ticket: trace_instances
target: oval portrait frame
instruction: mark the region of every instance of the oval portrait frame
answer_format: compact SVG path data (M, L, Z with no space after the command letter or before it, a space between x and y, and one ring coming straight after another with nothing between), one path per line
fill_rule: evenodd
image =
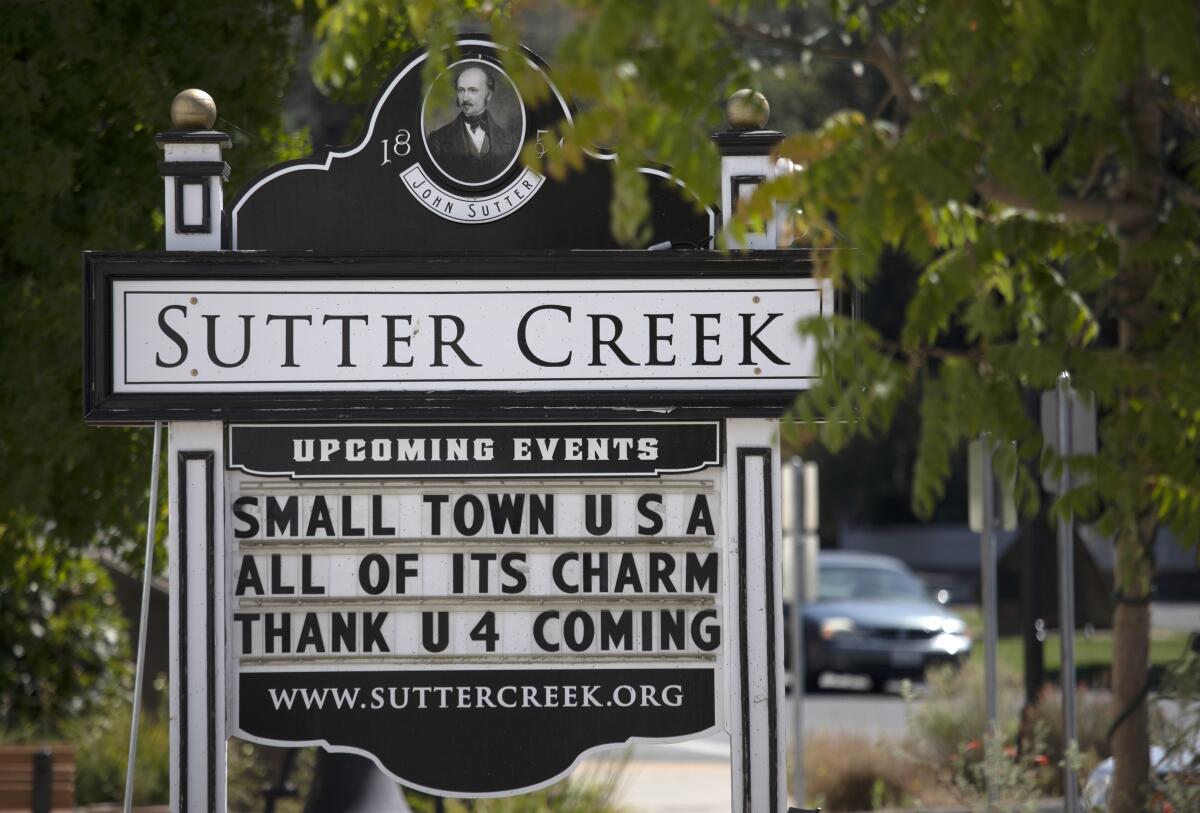
M478 56L467 56L449 65L434 81L434 86L457 74L473 63L491 71L494 76L506 82L515 100L519 115L520 128L515 141L515 147L512 157L498 173L484 181L468 181L461 179L441 165L435 157L429 143L429 135L439 127L431 128L427 126L427 114L429 110L429 101L434 87L427 89L421 103L420 130L426 153L434 167L446 178L462 188L475 189L483 189L495 183L509 173L519 157L525 140L527 125L527 117L524 102L516 85L499 64Z

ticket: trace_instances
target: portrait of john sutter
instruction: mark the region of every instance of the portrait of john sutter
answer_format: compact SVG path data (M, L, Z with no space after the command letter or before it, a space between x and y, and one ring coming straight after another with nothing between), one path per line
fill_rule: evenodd
M454 81L454 101L456 113L450 121L427 132L426 141L430 155L440 170L452 179L468 185L481 185L497 179L512 165L521 142L521 132L515 132L508 123L517 117L519 126L523 129L520 100L510 82L497 68L481 61L467 61L453 67L446 75ZM500 89L497 82L498 74L501 78Z

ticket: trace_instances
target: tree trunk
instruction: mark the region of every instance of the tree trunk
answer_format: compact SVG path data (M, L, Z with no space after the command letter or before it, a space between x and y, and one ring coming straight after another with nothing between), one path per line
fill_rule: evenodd
M1114 577L1119 593L1114 613L1112 680L1112 715L1127 714L1114 731L1111 743L1115 766L1110 813L1141 813L1145 810L1147 781L1150 775L1147 702L1142 695L1149 673L1150 608L1147 602L1151 569L1138 532L1131 529L1120 534L1116 544L1116 563Z
M1110 742L1115 765L1110 813L1146 813L1147 791L1150 776L1148 716L1144 694L1149 671L1150 597L1154 564L1146 553L1156 531L1154 515L1130 516L1124 527L1119 529L1115 545L1114 585L1118 597L1114 610L1112 717L1117 724ZM1153 267L1131 260L1131 250L1139 243L1153 236L1156 224L1153 218L1139 225L1123 226L1120 235L1119 281L1122 287L1118 345L1123 352L1138 355L1143 329L1154 321L1155 307L1149 295L1156 277ZM1162 111L1154 99L1153 80L1149 78L1130 90L1131 130L1141 152L1130 169L1157 169L1162 157ZM1125 182L1124 197L1154 206L1159 192L1154 173L1130 171ZM1129 462L1134 466L1137 455L1133 453Z

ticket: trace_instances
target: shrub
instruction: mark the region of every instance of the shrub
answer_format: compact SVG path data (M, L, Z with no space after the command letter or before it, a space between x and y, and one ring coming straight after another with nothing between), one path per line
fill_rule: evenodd
M961 797L970 804L973 811L992 813L1033 813L1037 808L1050 772L1058 773L1058 769L1047 762L1040 750L1046 727L1040 722L1034 729L1030 748L1024 753L1018 753L1014 746L1006 744L1001 734L991 737L987 748L980 742L973 741L965 746L957 761L958 769L953 774L953 782Z
M72 720L102 713L116 699L129 674L123 619L113 599L111 585L101 568L83 555L29 530L0 525L0 654L0 727L6 740L61 738Z
M123 800L126 762L129 740L129 707L114 703L109 715L80 722L70 730L70 740L76 747L76 804L118 803ZM447 799L445 813L620 813L614 801L625 762L619 761L582 778L574 777L540 791L504 799L482 799L467 803ZM229 810L255 810L263 807L263 790L278 783L282 760L289 749L258 745L234 738L229 742L227 802ZM166 715L154 714L142 716L136 763L134 804L167 804L169 797L169 730ZM287 782L298 789L297 797L276 800L276 813L302 813L311 784L316 748L299 748ZM415 813L433 813L435 807L432 798L408 791L408 802Z
M1182 658L1168 667L1162 685L1161 696L1175 703L1175 713L1157 720L1153 734L1154 741L1165 749L1168 764L1190 764L1195 766L1200 759L1200 653L1189 649ZM1200 810L1200 785L1184 771L1156 780L1156 793L1163 801L1163 809L1170 808L1179 812Z
M117 803L123 801L126 764L129 740L130 709L128 705L118 703L110 706L108 715L79 722L66 732L76 751L76 798L79 805ZM263 806L263 788L276 784L279 776L279 760L286 749L259 746L234 738L229 743L227 801L230 810L258 810ZM142 714L135 768L134 803L139 805L166 804L169 800L169 724L166 715L159 713ZM310 783L314 749L301 749L289 781L304 791ZM284 799L277 802L276 813L300 813L305 805L302 794L298 799Z
M82 805L122 801L124 797L126 767L128 754L131 710L127 703L112 703L106 715L79 721L68 733L71 741L76 747L76 803ZM169 726L166 714L149 713L141 715L139 736L135 761L134 803L140 805L167 803L169 798Z
M918 802L924 806L950 801L951 797L938 786L936 774L928 765L903 752L899 747L872 741L860 735L830 732L820 732L805 738L805 769L807 800L827 811L859 811L910 805Z
M994 739L997 761L985 766L986 718L983 664L973 660L960 670L947 667L931 670L927 676L927 696L918 704L909 695L910 735L917 750L948 769L947 776L960 794L974 798L985 787L985 777L991 777L995 786L1005 788L1010 803L1021 805L1036 794L1053 795L1062 794L1062 764L1067 752L1063 739L1061 691L1055 686L1046 685L1034 706L1025 710L1022 722L1022 689L1018 674L999 664L998 711L999 728ZM1077 691L1077 739L1075 756L1077 771L1083 776L1108 754L1107 729L1111 714L1108 699L1081 686Z
M1111 704L1108 698L1081 686L1076 691L1077 746L1080 775L1086 776L1096 764L1110 755L1107 733L1111 717ZM1027 730L1043 725L1045 733L1041 750L1052 765L1059 766L1067 754L1063 737L1062 696L1059 687L1047 685L1039 695L1037 704L1027 711ZM1056 771L1045 789L1050 792L1062 793L1061 771Z
M293 749L259 745L232 737L227 750L228 768L227 805L230 810L262 810L265 800L264 789L275 787L279 782L284 761L293 750L292 763L286 781L298 791L295 797L276 799L275 813L301 813L305 806L307 792L310 787L317 749L312 747Z
M949 665L930 669L926 676L926 690L921 703L915 703L912 695L907 693L911 737L923 754L937 764L945 765L961 755L967 743L982 743L986 735L987 723L983 664L974 659L960 668ZM1022 703L1022 684L1019 676L1001 663L998 667L997 717L1005 742L1015 740Z

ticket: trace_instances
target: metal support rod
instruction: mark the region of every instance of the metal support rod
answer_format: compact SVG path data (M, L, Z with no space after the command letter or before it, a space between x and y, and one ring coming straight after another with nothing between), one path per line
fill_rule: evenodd
M278 799L297 796L296 787L288 782L300 749L292 748L285 751L280 767L277 783L273 786L265 787L262 792L265 799L264 813L275 813Z
M997 570L995 536L995 482L993 469L992 438L990 433L984 431L980 437L982 520L980 539L981 575L981 587L983 610L985 650L985 700L987 724L985 734L985 762L990 765L997 755L992 753L997 726L997 652L998 630L997 605ZM995 790L992 780L985 771L988 811L994 810Z
M1061 686L1065 753L1078 740L1076 717L1076 679L1074 643L1075 621L1073 542L1073 515L1067 510L1059 516L1058 535L1060 594ZM1064 459L1072 455L1071 386L1070 373L1063 372L1058 379L1057 390L1059 456ZM1078 784L1074 768L1068 757L1064 762L1064 793L1065 813L1079 813ZM1069 466L1064 462L1060 476L1058 496L1061 500L1072 487Z
M803 701L805 682L803 612L805 567L804 533L802 526L802 518L804 514L804 495L803 464L799 457L795 457L789 462L791 487L788 497L792 503L790 532L793 555L792 579L791 634L791 669L793 677L793 747L792 792L797 805L803 805L805 800L803 723Z
M130 813L132 807L134 780L143 679L151 584L153 572L153 553L156 536L157 502L159 487L159 471L162 421L155 421L154 428L151 477L150 482L142 590L136 658L135 679L132 702L132 714L123 806L124 813Z

